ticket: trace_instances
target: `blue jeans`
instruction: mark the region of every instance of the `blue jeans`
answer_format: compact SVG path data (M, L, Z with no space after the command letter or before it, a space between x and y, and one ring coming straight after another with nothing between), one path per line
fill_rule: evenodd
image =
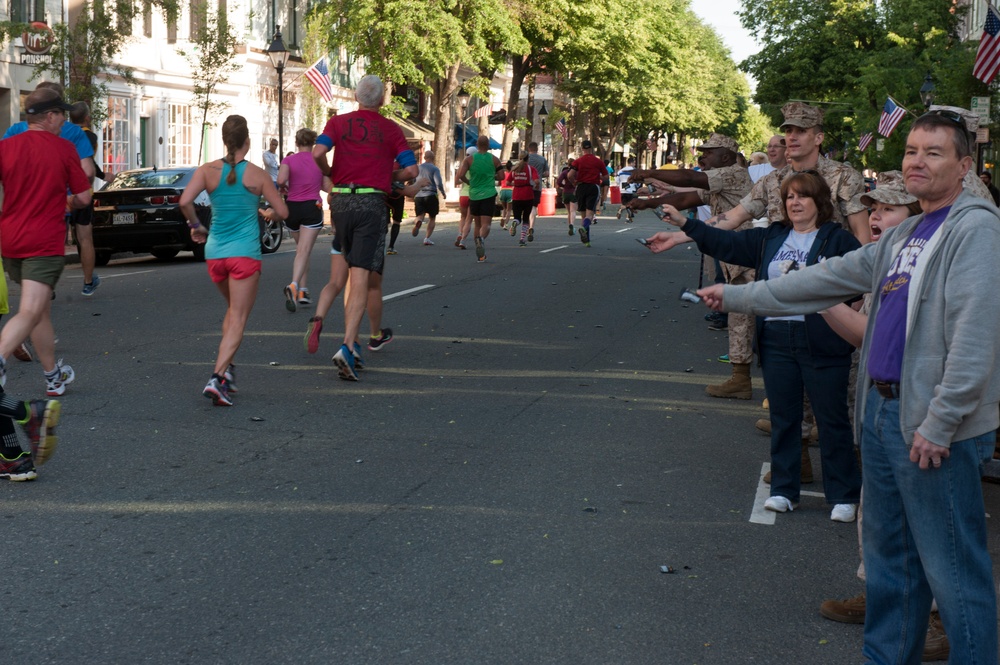
M950 444L950 457L943 459L940 467L923 470L909 459L911 442L904 441L900 428L899 399L884 399L873 387L867 394L861 447L864 472L865 512L862 529L867 605L863 654L866 664L920 664L932 601L936 599L951 649L949 662L966 665L998 663L997 607L991 560L987 548L985 510L980 481L982 462L993 455L993 432Z
M829 504L857 504L860 499L861 477L854 448L854 438L847 407L847 390L849 374L849 357L845 358L843 364L831 366L817 362L810 352L804 323L796 321L766 321L759 342L761 364L769 406L772 429L771 448L771 495L784 497L794 502L799 501L801 460L803 405L803 388L810 399L818 427L825 498Z

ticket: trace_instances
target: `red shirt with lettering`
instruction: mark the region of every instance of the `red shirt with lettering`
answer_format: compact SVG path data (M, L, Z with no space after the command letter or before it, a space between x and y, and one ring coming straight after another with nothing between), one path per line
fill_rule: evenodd
M416 160L399 126L393 121L371 110L360 110L330 118L317 142L334 150L330 176L334 186L351 185L374 188L389 193L391 189L391 178L394 160L403 168L416 164Z
M576 182L580 183L584 183L600 185L604 178L608 176L607 168L602 160L594 154L589 154L585 153L576 159L574 166L577 172Z

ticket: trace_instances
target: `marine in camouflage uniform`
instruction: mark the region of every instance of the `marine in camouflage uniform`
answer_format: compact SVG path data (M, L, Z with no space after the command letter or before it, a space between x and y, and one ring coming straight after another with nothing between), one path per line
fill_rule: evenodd
M672 190L667 195L651 199L633 199L627 206L634 209L645 209L668 203L679 209L693 208L708 203L714 216L735 207L753 186L746 167L738 164L739 147L735 140L722 134L714 133L697 149L703 153L699 159L700 172L683 170L635 170L629 181L641 181L647 178L659 180L671 186L693 188L687 191ZM706 391L710 396L749 399L753 396L750 374L754 320L752 315L736 314L729 316L729 355L733 373L732 378L721 384L707 386ZM725 279L728 284L743 284L754 281L755 274L752 269L729 264L721 264ZM753 227L749 218L740 229Z

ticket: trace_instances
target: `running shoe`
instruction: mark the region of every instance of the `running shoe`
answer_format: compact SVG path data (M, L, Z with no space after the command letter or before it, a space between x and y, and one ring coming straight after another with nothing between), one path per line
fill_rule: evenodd
M92 276L92 281L88 283L84 283L81 291L82 295L87 296L92 296L97 289L100 285L101 281L99 276L95 273Z
M332 359L333 363L338 367L340 379L353 381L358 381L359 378L355 368L354 356L350 348L346 345L342 345Z
M33 359L30 350L25 343L23 343L13 350L12 355L17 359L24 362L31 362Z
M6 478L9 480L17 482L35 480L37 476L30 454L27 452L23 452L13 460L8 460L0 454L0 478Z
M589 246L590 241L589 234L589 229L586 227L581 227L578 231L578 235L580 239L583 244Z
M31 459L39 466L45 463L53 454L58 442L55 429L59 421L61 406L57 400L33 400L25 403L28 413L26 421L21 424L29 440L31 447Z
M569 224L568 227L568 234L569 236L573 236L574 234L574 228L572 224Z
M513 220L510 226L510 235L513 237L517 234L517 229L520 223L517 219Z
M300 305L311 305L312 303L311 297L308 288L303 288L298 291L297 304Z
M435 243L428 238L423 239L423 245L426 246L433 246L434 244Z
M210 398L215 406L233 406L224 377L223 379L214 374L203 390L204 397Z
M0 387L5 386L6 380L6 363L4 358L0 357Z
M364 362L363 358L361 354L361 346L358 342L354 342L352 350L352 354L354 359L355 369L360 370L364 369Z
M481 262L485 260L485 249L483 239L479 237L475 238L476 253L477 259Z
M319 345L319 339L323 325L323 321L321 317L312 317L309 321L306 333L304 339L305 348L309 354L313 354L317 352Z
M393 334L391 328L382 328L378 337L370 337L368 344L368 349L371 351L376 352L393 340Z
M413 237L416 237L418 234L422 225L422 219L417 219L414 224L413 228L411 232Z
M66 390L66 386L74 381L75 377L75 372L71 366L63 364L63 359L58 359L56 367L58 372L55 377L46 376L47 387L46 392L47 396L52 397L62 396Z
M519 247L526 247L526 245L525 241L521 240L520 242L519 240Z
M533 228L529 228L527 236L527 241L529 242L533 242L534 238L534 232Z
M297 290L294 284L290 284L284 288L285 302L285 306L288 311L294 313L296 310L296 304Z
M457 248L464 249L465 249L465 247L462 241L462 236L458 236L454 244Z
M386 254L389 255L397 255L398 253L393 247L389 247L391 248L388 248Z
M225 379L227 389L230 394L234 394L239 393L236 384L235 369L235 365L229 364L222 377Z

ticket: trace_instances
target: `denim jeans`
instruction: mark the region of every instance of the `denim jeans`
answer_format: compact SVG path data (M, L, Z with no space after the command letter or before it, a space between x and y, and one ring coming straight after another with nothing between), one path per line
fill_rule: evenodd
M818 364L810 352L804 323L795 321L767 321L759 342L761 362L772 427L771 450L771 495L784 497L794 502L799 500L800 486L803 404L803 388L809 397L817 423L822 461L822 474L825 497L829 504L857 504L860 499L861 477L854 448L854 437L847 410L847 390L850 357L846 357L842 365L829 366Z
M936 600L951 647L949 662L965 665L998 664L997 607L991 560L987 548L985 509L980 480L982 462L992 456L994 433L951 443L949 457L942 460L941 467L923 470L909 459L911 442L904 441L900 428L899 399L884 399L873 387L867 394L861 447L864 473L865 512L863 534L867 610L863 654L866 664L920 664L932 599Z

